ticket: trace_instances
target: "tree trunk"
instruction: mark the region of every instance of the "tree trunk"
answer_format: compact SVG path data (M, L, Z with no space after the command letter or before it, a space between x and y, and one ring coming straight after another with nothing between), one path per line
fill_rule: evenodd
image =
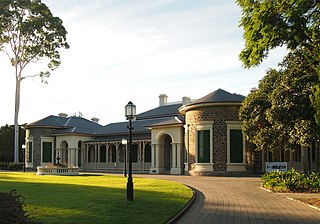
M14 162L19 162L19 126L18 119L20 103L20 88L21 80L20 76L16 76L16 83L15 100L15 107L14 124L14 129L15 127L14 136Z

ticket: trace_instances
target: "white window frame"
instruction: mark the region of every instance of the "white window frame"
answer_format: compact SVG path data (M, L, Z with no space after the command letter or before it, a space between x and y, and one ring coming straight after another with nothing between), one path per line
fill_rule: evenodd
M46 165L51 164L53 163L55 158L54 157L54 137L41 137L41 166L42 166ZM51 158L52 162L50 163L51 162L47 163L48 162L44 163L43 160L43 144L44 142L48 142L52 143L52 156L51 154L52 160Z
M25 157L26 165L27 168L33 168L33 164L34 150L34 146L33 137L29 137L27 138L26 139L26 153ZM28 162L29 152L29 143L32 143L32 158L31 158L32 160Z
M245 168L246 165L245 160L245 138L243 133L242 137L243 135L243 148L242 146L243 152L243 159L242 163L231 163L230 160L230 130L238 130L242 131L242 122L240 121L226 121L227 125L227 171L243 171L247 170Z
M205 122L200 122L196 124L195 125L195 150L196 160L195 167L195 171L199 172L200 171L213 171L214 160L214 156L213 137L213 123L215 122L209 122L203 121ZM198 160L198 131L203 131L205 130L209 130L210 132L210 162L208 163L199 163Z

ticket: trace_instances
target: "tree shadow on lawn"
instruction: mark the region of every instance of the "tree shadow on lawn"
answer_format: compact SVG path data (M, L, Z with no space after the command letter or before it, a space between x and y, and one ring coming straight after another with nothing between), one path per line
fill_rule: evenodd
M45 223L102 223L164 223L174 216L184 207L188 200L182 198L174 192L163 192L158 189L154 190L134 189L134 202L128 202L126 198L125 180L122 188L78 185L72 184L50 183L44 183L8 182L1 180L0 191L7 192L13 189L17 189L17 192L25 197L26 209L30 215Z

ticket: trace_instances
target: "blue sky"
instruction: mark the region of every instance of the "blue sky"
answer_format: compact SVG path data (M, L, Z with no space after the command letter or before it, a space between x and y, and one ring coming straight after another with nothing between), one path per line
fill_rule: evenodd
M276 66L283 56L283 49L272 51L269 58L258 67L249 70L243 68L238 56L244 45L242 29L238 27L241 14L241 10L234 1L204 0L195 1L187 0L151 0L120 1L116 0L43 0L51 10L53 15L61 18L68 32L67 39L70 46L70 50L61 50L62 65L51 74L48 85L41 84L39 79L23 80L19 123L29 123L51 115L56 115L61 112L71 115L80 111L85 118L98 117L101 125L124 120L124 106L131 100L137 107L137 114L158 106L158 96L163 93L167 94L169 102L180 101L184 95L194 99L199 98L219 88L234 93L247 95L252 87L256 87L268 68ZM1 108L0 125L13 124L14 110L14 72L5 54L0 53L0 100ZM26 70L29 75L44 69L44 63L37 63Z

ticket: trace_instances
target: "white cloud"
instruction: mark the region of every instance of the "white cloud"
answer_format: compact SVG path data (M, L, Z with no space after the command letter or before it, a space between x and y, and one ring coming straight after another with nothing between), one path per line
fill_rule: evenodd
M193 98L201 97L219 88L223 88L229 91L247 95L251 87L257 86L258 80L262 78L267 67L275 65L275 61L280 60L280 54L273 55L258 68L250 70L243 69L237 57L243 46L242 30L238 26L241 13L236 3L229 1L155 1L139 0L135 1L73 0L64 1L50 0L43 0L49 7L54 15L62 19L68 32L67 38L71 48L61 51L62 64L56 71L52 72L48 85L40 84L40 80L25 80L23 84L20 118L20 123L31 122L52 114L56 115L61 112L65 112L71 115L76 112L81 111L86 118L99 117L102 124L118 121L124 119L123 108L129 100L136 103L138 113L150 109L158 105L158 95L162 93L168 94L170 102L180 100L183 95ZM0 100L1 108L0 125L13 124L14 100L14 78L13 71L9 65L4 59L4 55L0 53ZM37 71L43 66L38 64L32 67Z

